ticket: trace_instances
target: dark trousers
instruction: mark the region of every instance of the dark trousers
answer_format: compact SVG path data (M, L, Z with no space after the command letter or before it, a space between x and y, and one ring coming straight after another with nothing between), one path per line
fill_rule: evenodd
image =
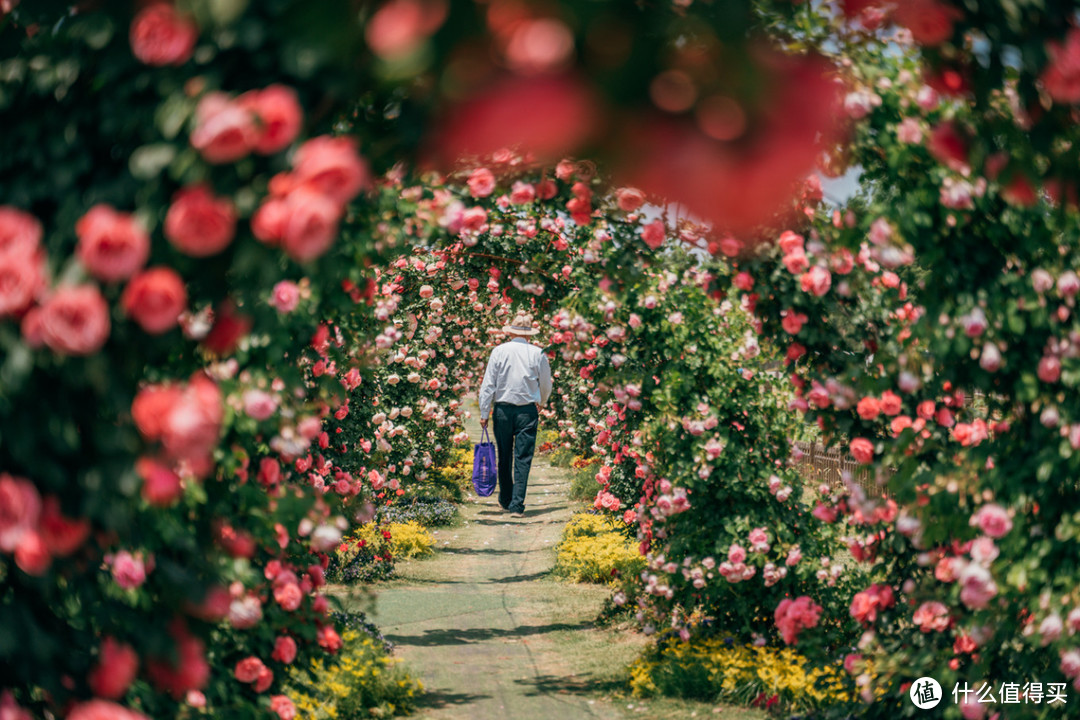
M495 403L493 414L498 467L499 503L513 512L523 512L527 483L533 457L538 426L538 410L534 404L516 405L505 403Z

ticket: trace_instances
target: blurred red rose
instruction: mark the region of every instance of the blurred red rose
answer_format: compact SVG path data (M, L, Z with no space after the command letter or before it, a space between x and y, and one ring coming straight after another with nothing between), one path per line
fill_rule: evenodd
M303 111L296 93L292 88L276 83L261 90L254 90L243 94L237 98L237 103L254 114L257 120L257 130L253 148L256 152L266 155L276 153L288 147L297 137L301 128L303 117Z
M131 646L120 642L110 636L106 636L100 646L98 660L88 675L88 684L96 696L112 700L117 700L124 696L135 677L139 662L138 656Z
M195 116L196 126L190 137L191 145L198 150L206 161L213 164L231 163L248 155L258 140L260 135L254 115L247 109L222 92L211 92L204 96L196 107Z
M138 60L150 66L182 65L191 57L194 46L198 38L198 28L192 21L178 12L171 4L164 2L157 2L145 8L135 16L130 29L130 41L133 53Z
M137 275L128 283L121 297L121 304L127 314L131 317L147 332L153 334L161 334L176 326L187 305L187 293L183 281L175 271L166 267L157 267L145 271Z
M108 337L110 330L109 308L98 289L91 285L59 288L43 305L40 320L41 338L46 346L58 353L70 355L89 355L101 349Z
M209 186L200 184L184 188L176 193L165 218L164 233L169 242L181 252L194 257L205 257L219 253L227 247L235 236L236 214L231 199L213 195Z
M150 240L148 233L137 223L131 214L118 212L108 205L100 204L90 209L76 224L75 228L78 239L76 253L80 261L93 276L107 283L125 279L131 276L145 264L149 256Z

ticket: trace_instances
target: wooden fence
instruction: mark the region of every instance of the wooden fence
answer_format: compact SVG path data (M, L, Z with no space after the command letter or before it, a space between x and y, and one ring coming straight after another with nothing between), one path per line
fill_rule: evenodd
M858 463L843 449L835 447L827 448L819 443L796 442L796 446L804 455L795 465L796 470L806 479L816 484L825 483L831 487L844 488L844 474L849 473L855 482L862 487L868 496L879 496L884 489L878 484L870 467Z

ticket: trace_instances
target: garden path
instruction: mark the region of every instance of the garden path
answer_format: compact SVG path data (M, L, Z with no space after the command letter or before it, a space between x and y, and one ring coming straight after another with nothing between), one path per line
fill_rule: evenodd
M537 455L530 478L526 518L516 520L503 512L494 498L472 498L462 506L463 525L440 530L436 536L439 552L431 559L398 564L402 578L378 590L373 618L387 638L397 645L396 654L423 683L427 692L419 717L439 720L472 719L617 718L624 714L610 702L588 696L587 691L599 689L589 682L589 672L572 673L571 668L582 666L565 637L589 630L607 592L601 588L568 585L546 577L555 562L554 548L573 509L567 495L569 479L566 473ZM479 425L473 420L469 434L479 437Z

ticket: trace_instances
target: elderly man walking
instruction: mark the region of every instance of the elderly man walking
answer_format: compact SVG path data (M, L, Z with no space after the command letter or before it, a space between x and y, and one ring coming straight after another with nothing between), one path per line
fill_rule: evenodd
M494 348L489 359L479 395L481 425L485 430L494 410L494 430L498 459L499 504L514 517L524 517L524 502L538 428L539 408L547 402L552 389L550 365L541 348L528 342L526 337L538 334L530 314L519 312L510 324L502 328L511 338Z

